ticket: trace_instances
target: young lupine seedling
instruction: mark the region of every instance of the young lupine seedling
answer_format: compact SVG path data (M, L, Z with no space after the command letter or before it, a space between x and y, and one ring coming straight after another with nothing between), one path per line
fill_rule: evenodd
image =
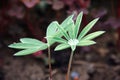
M60 25L57 26L58 28L61 32L62 35L63 33L63 37L54 36L51 38L55 41L60 43L55 49L55 51L62 50L70 47L71 49L71 55L69 60L68 69L66 77L66 80L69 80L70 71L73 55L75 50L77 46L89 46L95 44L96 44L96 42L92 40L95 38L99 36L105 32L106 31L98 31L88 34L87 34L89 30L93 27L98 20L98 18L97 18L92 21L87 25L86 26L80 33L78 36L80 26L82 19L83 13L81 12L77 17L75 24L73 20L72 19L72 24L69 26L67 27L70 27L69 30L66 30Z
M55 51L60 50L61 50L71 47L71 54L68 66L67 77L66 75L66 80L69 80L70 68L71 68L72 58L75 50L77 46L87 46L95 44L96 42L93 41L93 39L99 36L105 32L103 31L97 31L90 34L86 35L87 33L94 25L98 20L98 18L93 20L94 21L92 21L81 31L79 35L78 36L79 31L80 23L81 25L82 17L83 13L81 12L78 16L76 20L75 25L73 19L72 20L73 16L73 15L70 16L66 19L60 24L59 25L57 21L52 22L48 27L46 33L46 37L45 37L47 41L47 43L45 43L36 39L28 38L22 38L20 39L20 43L16 43L9 45L9 47L19 49L23 49L23 50L18 52L15 54L13 55L17 56L21 56L31 54L40 50L43 50L48 48L48 60L50 73L49 80L52 80L52 76L51 71L52 71L51 64L51 59L50 46L56 42L57 42L61 43L55 48ZM62 37L62 36L65 38L64 40Z
M51 63L51 59L50 46L56 42L52 40L52 37L57 36L58 37L62 37L63 36L60 31L57 26L60 26L61 25L63 29L68 30L69 27L66 26L70 26L72 23L72 21L73 15L72 15L70 16L64 20L61 24L57 24L59 23L57 21L53 21L52 24L51 22L47 29L46 33L46 37L47 43L45 43L36 39L30 38L21 38L19 43L14 43L9 45L8 47L18 49L22 49L22 50L14 54L14 56L22 56L31 54L40 50L44 50L48 48L48 56L49 70L50 74L49 72L49 80L52 80L52 76L51 71L52 73Z

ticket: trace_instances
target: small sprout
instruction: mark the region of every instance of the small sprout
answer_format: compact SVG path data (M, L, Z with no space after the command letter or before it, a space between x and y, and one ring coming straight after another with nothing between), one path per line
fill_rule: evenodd
M18 49L22 49L22 50L14 54L14 56L22 56L32 54L38 51L48 49L48 59L47 59L49 66L49 79L52 80L52 73L51 73L52 71L51 62L54 62L51 58L50 46L56 42L57 41L53 41L52 38L57 36L58 37L62 37L63 35L62 36L60 29L59 31L57 26L60 26L61 25L63 29L67 31L67 30L70 28L66 26L70 26L72 23L72 21L73 15L70 16L64 20L61 24L57 24L59 23L56 21L51 22L49 26L47 28L46 35L45 39L46 37L47 43L45 43L36 39L30 38L22 38L20 39L20 43L14 43L9 45L8 47Z

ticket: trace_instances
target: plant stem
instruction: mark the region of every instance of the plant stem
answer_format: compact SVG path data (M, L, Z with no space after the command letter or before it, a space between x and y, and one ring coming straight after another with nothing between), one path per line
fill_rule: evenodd
M52 72L51 61L51 57L50 46L48 44L48 58L49 70L49 80L52 80Z
M71 51L71 53L69 61L67 73L66 78L66 80L69 80L70 72L72 60L74 52L75 51Z

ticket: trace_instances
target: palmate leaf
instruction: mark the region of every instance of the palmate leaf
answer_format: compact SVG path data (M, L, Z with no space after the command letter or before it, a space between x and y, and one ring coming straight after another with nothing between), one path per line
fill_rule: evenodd
M85 36L88 32L95 24L98 20L100 18L97 18L92 21L83 29L78 37L79 40Z
M82 11L77 17L74 30L75 37L77 37L79 30L82 19L83 13Z
M68 44L59 44L55 49L55 51L62 50L70 47L70 45Z
M91 40L84 40L80 41L77 45L78 46L89 46L95 44L96 44L96 42Z
M103 34L104 33L106 32L104 31L98 31L91 33L82 38L82 40L90 40L95 38Z
M21 51L20 51L15 54L17 56L21 55L20 56L31 54L40 50L43 50L47 48L47 45L46 44L42 45L31 44L25 43L15 43L8 46L11 48L22 49L26 49Z
M40 50L43 50L47 48L47 44L40 41L36 39L30 38L22 38L20 39L21 43L14 43L9 45L8 47L18 49L26 49L21 51L20 51L14 55L18 56L21 55L19 56L31 54Z
M22 56L31 54L40 50L40 48L28 48L30 49L23 50L18 52L13 55L15 56Z
M36 39L30 38L22 38L20 39L21 43L14 43L9 45L8 47L13 48L20 49L33 48L38 48L38 47L42 49L40 50L43 50L47 48L47 44L43 42Z

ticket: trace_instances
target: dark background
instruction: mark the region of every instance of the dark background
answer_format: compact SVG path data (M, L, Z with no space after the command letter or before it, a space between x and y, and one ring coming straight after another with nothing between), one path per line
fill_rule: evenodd
M98 44L88 47L80 47L76 50L73 61L72 69L71 73L76 72L79 74L79 80L120 80L120 1L118 0L0 0L0 80L47 80L48 76L48 71L47 54L46 50L37 52L32 55L25 56L21 57L14 57L13 54L19 50L13 49L11 49L7 47L8 45L13 43L14 42L19 42L19 39L25 37L35 38L39 40L45 41L44 39L46 31L47 26L53 21L57 20L60 24L67 16L74 13L75 14L74 18L76 18L77 14L82 11L84 12L84 15L82 23L82 28L88 23L95 18L100 17L99 21L97 23L91 31L91 32L97 30L102 30L106 31L106 33L95 40ZM57 52L52 51L52 53L53 63L52 63L54 75L53 76L53 80L64 80L65 78L65 74L67 69L67 65L69 58L69 49L66 50ZM42 53L41 55L38 53Z

